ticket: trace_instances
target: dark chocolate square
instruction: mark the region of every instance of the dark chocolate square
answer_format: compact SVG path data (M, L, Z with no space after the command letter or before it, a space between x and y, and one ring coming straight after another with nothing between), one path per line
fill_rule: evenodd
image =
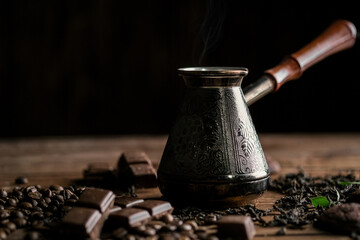
M74 236L81 236L85 238L98 239L100 235L104 220L101 213L97 210L92 208L77 207L73 207L64 217L62 220L62 231L67 234Z
M79 206L98 209L101 213L105 212L113 206L115 198L115 194L112 191L104 189L98 188L86 188L82 193L79 198L79 199L76 203L77 206Z
M157 177L155 169L153 167L146 164L134 164L129 166L131 175L133 182L136 187L156 187L157 185Z
M140 208L145 210L148 211L151 216L156 217L161 216L167 213L172 213L173 209L173 208L169 202L160 200L145 200L144 202L137 204L133 205L132 207L136 208Z
M120 196L122 197L117 197L115 198L115 202L114 204L123 208L130 207L134 205L139 203L144 202L144 200L140 198L134 197Z
M135 226L143 223L149 220L151 217L147 211L142 209L136 208L123 208L123 209L116 211L112 212L108 217L108 218L106 222L107 227L114 228L120 227L123 226Z
M218 225L218 232L220 236L225 237L236 237L240 239L248 240L253 238L255 235L255 227L251 217L247 216L235 215L227 215L229 216L224 216L219 220Z

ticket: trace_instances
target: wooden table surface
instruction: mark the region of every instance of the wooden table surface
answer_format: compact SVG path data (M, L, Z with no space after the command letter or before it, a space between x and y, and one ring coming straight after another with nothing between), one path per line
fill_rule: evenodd
M166 141L167 136L126 136L112 137L104 136L100 137L60 137L28 139L0 139L0 187L9 189L14 186L14 179L19 176L27 177L29 181L27 185L39 184L45 186L52 184L69 185L74 180L82 178L83 171L89 163L103 161L115 165L119 156L123 151L134 150L141 150L146 152L153 162L155 167L158 166ZM269 155L280 163L282 168L281 173L270 177L275 178L282 174L293 172L297 172L300 167L306 173L315 176L341 173L350 170L360 170L360 134L330 134L260 134L259 137L265 153ZM286 236L278 236L274 235L280 228L265 228L257 226L257 235L254 239L351 239L347 236L335 235L315 229L310 225L301 230L288 230ZM256 201L257 207L266 209L271 207L274 202L282 196L277 193L268 191ZM138 192L139 196L146 198L161 195L157 189L149 189Z

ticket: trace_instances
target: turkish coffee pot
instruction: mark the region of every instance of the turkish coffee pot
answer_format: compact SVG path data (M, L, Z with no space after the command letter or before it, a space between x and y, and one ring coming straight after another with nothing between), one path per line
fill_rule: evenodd
M266 71L262 77L242 91L241 82L248 72L247 68L235 67L191 67L178 69L178 73L183 79L187 88L178 116L170 132L157 173L160 190L165 197L171 200L199 200L214 201L226 199L235 199L235 201L247 201L260 195L267 189L269 180L269 171L262 147L249 112L248 106L271 92L277 91L282 85L288 81L299 78L306 69L330 55L349 48L354 45L356 37L356 28L351 22L344 20L337 20L319 36L299 51L286 57L279 65Z

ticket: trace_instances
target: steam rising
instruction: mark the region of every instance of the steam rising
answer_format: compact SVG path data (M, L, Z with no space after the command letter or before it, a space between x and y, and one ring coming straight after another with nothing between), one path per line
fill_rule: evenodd
M200 55L198 64L200 65L204 62L203 61L206 56L216 45L218 41L221 37L223 26L226 14L226 1L212 0L207 0L207 7L204 19L201 26L200 33L203 44L203 49Z

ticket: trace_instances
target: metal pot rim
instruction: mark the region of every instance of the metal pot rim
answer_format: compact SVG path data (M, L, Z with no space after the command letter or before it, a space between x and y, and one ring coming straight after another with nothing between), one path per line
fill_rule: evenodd
M204 76L204 77L215 76L232 76L236 77L240 76L245 77L248 73L248 69L243 67L227 67L217 66L214 66L210 67L192 67L180 68L178 69L179 75L186 76L195 76L199 77Z

